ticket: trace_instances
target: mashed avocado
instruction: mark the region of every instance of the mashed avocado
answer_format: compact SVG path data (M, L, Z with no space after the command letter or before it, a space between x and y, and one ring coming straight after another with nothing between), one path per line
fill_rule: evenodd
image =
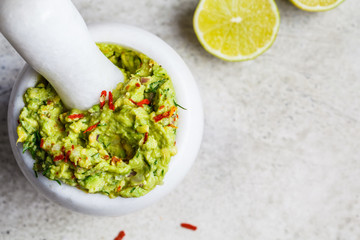
M29 151L35 161L34 166L35 173L40 172L49 179L63 182L83 190L89 193L100 193L105 194L112 198L119 196L124 197L136 197L143 196L162 182L167 171L171 156L175 155L177 150L175 144L176 129L178 116L173 85L165 69L143 54L112 44L101 43L97 46L125 75L124 83L119 83L112 92L106 92L99 89L100 102L85 112L77 109L66 109L52 86L43 77L35 87L27 89L24 98L25 106L21 112L17 129L18 141L23 143L23 151Z

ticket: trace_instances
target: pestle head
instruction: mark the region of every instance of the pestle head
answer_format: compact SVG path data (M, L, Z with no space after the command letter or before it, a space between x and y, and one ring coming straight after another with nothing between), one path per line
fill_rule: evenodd
M29 65L48 80L58 93L66 107L84 110L89 108L99 102L99 97L102 90L110 91L116 87L117 83L122 82L124 78L123 73L104 56L97 47L90 35L85 23L80 14L70 0L2 0L0 3L0 30L10 43L25 60Z

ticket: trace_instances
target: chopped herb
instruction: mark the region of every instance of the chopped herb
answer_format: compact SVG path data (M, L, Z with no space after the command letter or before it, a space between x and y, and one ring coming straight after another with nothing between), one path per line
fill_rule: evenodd
M46 176L50 170L50 168L46 168L43 172L43 175Z
M55 179L56 182L60 185L61 185L61 182L59 180Z
M36 146L34 150L34 148L30 148L28 149L31 154L33 159L37 159L36 154Z
M39 132L40 131L35 131L34 134L35 140L35 144L38 145L40 144L41 140L41 136Z
M22 127L25 131L26 133L30 132L25 128L25 126L22 120L19 119L18 121L19 121Z
M179 107L183 109L183 110L187 110L187 109L178 104L175 100L173 101L176 107Z
M136 188L134 186L130 191L131 194Z
M151 166L149 162L144 158L144 162L148 165L149 168L151 168Z
M147 92L145 93L151 92L156 93L157 89L167 80L163 79L161 80L160 80L156 82L151 83L149 86L149 90L144 92Z
M28 150L30 147L28 143L29 142L27 142L23 145L23 149L22 153L25 153L27 149Z
M38 178L38 174L37 171L34 170L35 176L37 178Z
M93 155L90 157L94 157L95 158L99 156L99 153L97 153Z
M112 143L107 144L109 145L104 145L106 144L102 141L101 137L99 137L98 142L102 144L105 150L107 147L108 146Z

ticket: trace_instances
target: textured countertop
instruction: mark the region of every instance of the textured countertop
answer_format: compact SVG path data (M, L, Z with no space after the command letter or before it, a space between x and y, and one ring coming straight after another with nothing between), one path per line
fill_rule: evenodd
M73 0L87 22L114 21L135 25L151 32L162 38L180 54L193 72L201 92L205 113L205 128L202 146L194 165L181 185L155 205L129 215L113 218L87 216L68 211L50 202L36 192L23 176L15 162L8 140L6 121L8 101L12 86L24 62L0 33L0 239L24 239L53 240L62 239L111 240L123 229L126 233L125 239L252 239L258 240L292 239L343 240L360 239L360 26L360 1L346 1L336 9L323 13L308 13L297 9L285 0L277 0L281 16L281 27L276 41L271 49L254 61L234 63L224 62L207 53L198 42L192 28L192 17L197 1L193 0L169 1L139 0ZM180 222L189 222L199 227L195 232L179 227Z

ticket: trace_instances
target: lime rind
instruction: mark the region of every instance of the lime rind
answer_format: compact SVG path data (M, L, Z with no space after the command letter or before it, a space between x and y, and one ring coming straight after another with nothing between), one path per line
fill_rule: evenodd
M229 56L222 53L218 50L211 48L206 42L204 38L204 34L199 30L198 21L199 16L204 4L206 0L201 0L196 9L194 14L193 21L193 25L195 33L200 43L206 51L215 56L223 60L233 62L237 61L241 61L252 60L259 56L268 50L274 43L278 33L280 24L280 16L278 8L274 0L269 0L269 2L273 11L276 15L276 21L273 29L273 33L270 39L263 47L259 48L253 53L248 55L244 55L240 54L236 56Z
M340 4L344 2L344 0L340 0L335 3L328 6L321 6L311 7L305 4L304 4L297 0L290 0L295 6L302 10L310 12L319 12L328 11L333 9L340 5Z

